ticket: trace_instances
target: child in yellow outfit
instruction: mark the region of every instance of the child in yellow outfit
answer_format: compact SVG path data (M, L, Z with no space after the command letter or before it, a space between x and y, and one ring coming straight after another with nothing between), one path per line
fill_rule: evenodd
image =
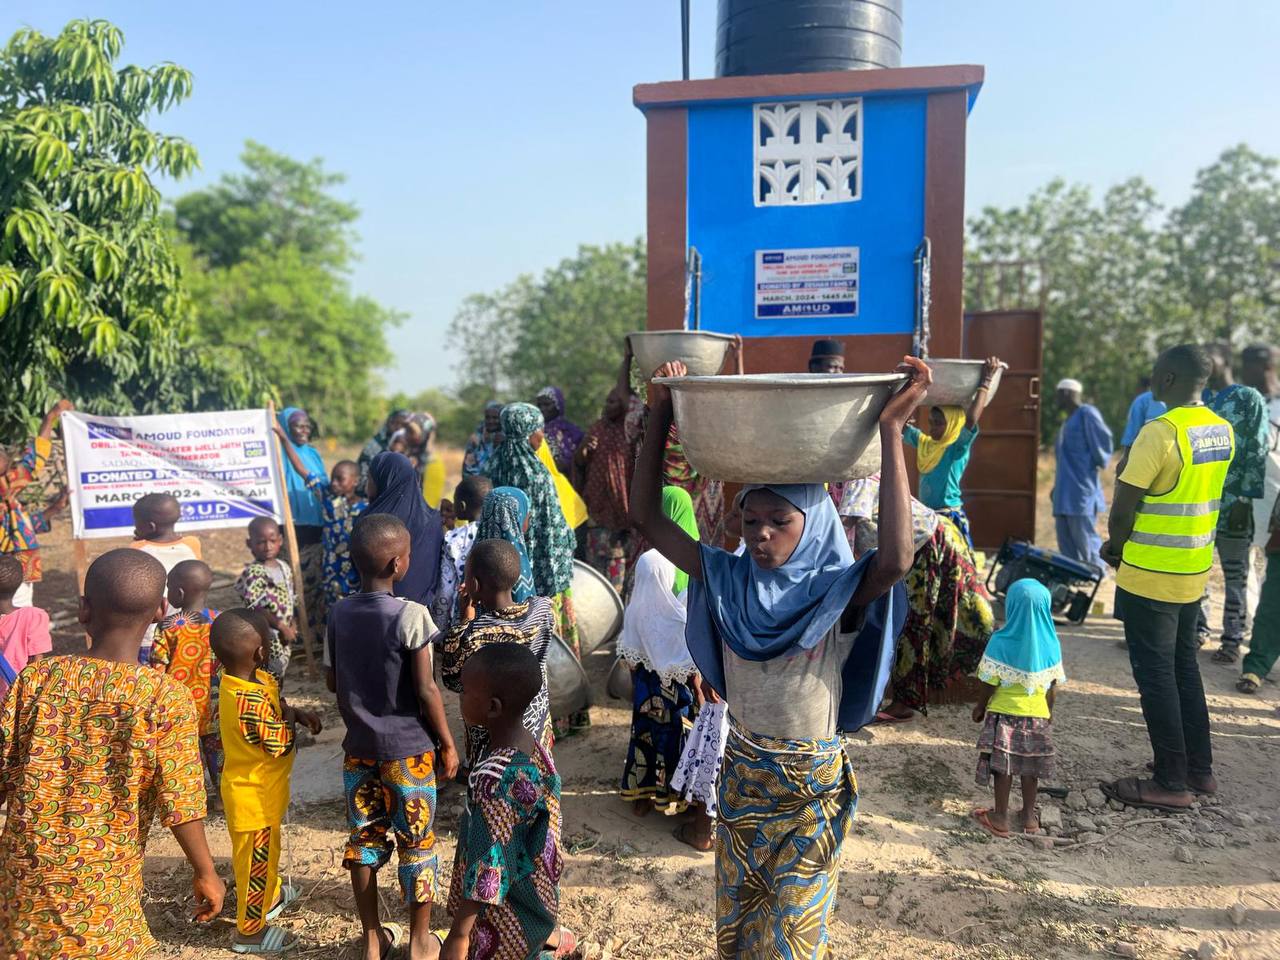
M287 953L298 947L298 940L267 924L298 898L298 890L280 882L278 872L282 823L290 800L289 780L295 745L295 724L300 721L314 734L322 728L317 715L288 706L281 697L275 678L263 668L271 630L261 611L239 608L219 614L211 629L211 644L224 670L219 692L219 724L224 753L221 792L232 845L237 894L237 932L232 945L233 953L270 955Z

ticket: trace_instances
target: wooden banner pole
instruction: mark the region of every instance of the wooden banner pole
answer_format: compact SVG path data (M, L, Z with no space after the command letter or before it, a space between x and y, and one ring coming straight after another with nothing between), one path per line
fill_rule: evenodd
M79 601L79 597L83 596L88 564L86 540L73 536L73 556L76 574L77 590L77 605ZM85 639L86 648L90 647L90 638L86 632Z
M297 604L298 628L302 634L304 651L308 665L309 675L314 679L319 679L319 670L314 648L314 639L307 613L307 602L301 569L300 557L293 517L289 501L280 439L272 431L273 458L279 482L278 493L285 524L286 543L289 553L294 580ZM276 414L273 402L269 402L267 409L271 425L276 422Z

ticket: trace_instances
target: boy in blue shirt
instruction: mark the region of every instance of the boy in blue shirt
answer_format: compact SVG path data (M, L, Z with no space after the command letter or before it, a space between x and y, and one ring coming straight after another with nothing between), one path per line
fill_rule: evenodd
M344 779L350 835L343 863L351 871L353 891L362 927L365 958L385 957L401 943L400 929L380 922L376 875L397 848L401 891L410 909L410 956L426 956L430 946L430 909L439 887L439 863L435 849L436 749L444 777L454 779L460 763L447 722L441 693L434 680L431 642L437 631L426 606L393 596L392 586L407 574L411 541L405 525L394 515L377 513L363 515L352 528L351 557L361 577L361 591L339 601L330 612L326 642L329 687L334 690L346 725Z

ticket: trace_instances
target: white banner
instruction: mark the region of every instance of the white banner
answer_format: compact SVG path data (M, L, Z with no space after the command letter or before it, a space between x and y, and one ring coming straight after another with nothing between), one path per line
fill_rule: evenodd
M166 493L177 497L182 509L181 532L245 526L255 516L272 516L281 520L280 487L273 447L275 441L266 409L129 417L106 417L71 411L62 417L70 489L74 537L97 538L133 536L132 503L147 493Z
M762 319L797 317L854 317L858 316L860 248L856 247L830 247L826 248L758 250L755 256L755 318Z

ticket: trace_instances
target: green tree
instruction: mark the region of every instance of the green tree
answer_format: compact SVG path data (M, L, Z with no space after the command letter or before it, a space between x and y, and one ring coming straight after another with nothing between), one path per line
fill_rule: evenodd
M1242 143L1223 152L1216 162L1197 173L1190 199L1170 215L1168 233L1172 254L1170 280L1181 291L1201 330L1237 345L1251 336L1276 337L1278 324L1277 307L1280 302L1280 185L1276 159L1257 154Z
M545 271L539 279L523 275L497 293L468 297L454 320L451 336L461 345L463 357L460 369L462 388L474 397L531 400L539 389L552 383L566 392L568 417L582 424L596 420L607 391L615 384L625 334L646 327L646 254L642 240L631 243L580 247L577 255Z
M1160 226L1160 207L1151 187L1136 177L1111 188L1096 203L1089 188L1056 180L1031 195L1023 205L1004 210L988 207L969 221L966 281L968 308L986 309L1040 304L1044 310L1044 379L1049 389L1062 377L1074 377L1084 382L1088 399L1097 404L1113 429L1122 426L1139 377L1148 372L1156 351L1171 341L1196 337L1195 326L1169 276L1169 248ZM999 282L978 267L980 262L1019 262L1028 264L1024 282ZM1061 419L1048 408L1041 420L1043 438L1049 440Z
M356 238L352 228L360 213L356 207L329 194L344 183L344 175L327 172L320 160L302 162L273 151L258 142L248 141L241 155L246 173L224 175L216 185L178 198L173 205L178 230L199 251L212 268L232 267L256 251L293 247L309 261L345 272L354 258L353 245Z
M175 407L186 394L189 365L180 348L190 329L185 296L160 213L160 196L151 179L156 173L179 178L199 165L195 148L185 140L150 131L146 120L184 100L192 91L191 73L172 63L153 67L115 66L124 41L120 30L104 20L76 20L52 38L30 28L17 31L0 54L0 437L12 438L30 430L59 394L69 394L84 407L112 412L151 411ZM220 366L204 357L207 389L231 398L245 398L254 386L243 363Z
M364 438L386 414L377 370L391 360L385 333L401 319L398 313L352 291L347 272L355 258L353 225L359 210L329 192L343 182L343 176L327 172L319 160L301 163L250 141L242 155L245 173L224 176L214 186L180 197L174 204L173 218L197 324L197 348L246 355L283 404L303 406L324 431L352 439Z

